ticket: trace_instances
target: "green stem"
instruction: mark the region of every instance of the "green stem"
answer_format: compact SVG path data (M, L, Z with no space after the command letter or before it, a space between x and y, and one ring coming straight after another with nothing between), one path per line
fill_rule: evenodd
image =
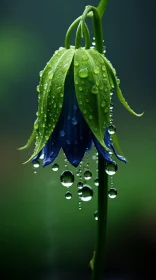
M102 19L104 13L108 2L108 0L101 0L97 8L100 18Z
M77 49L81 47L81 43L80 41L82 37L81 31L82 27L80 22L79 25L77 29L75 43L75 49ZM90 34L87 26L85 22L84 25L84 26L83 30L84 28L85 42L85 49L89 49L90 47Z
M70 41L71 35L73 31L73 30L77 25L80 21L81 20L81 16L77 18L70 26L67 31L65 39L65 48L68 49L70 48Z
M108 194L108 176L104 170L105 170L106 164L105 160L99 155L98 169L99 175L98 197L98 216L97 237L97 241L94 259L93 262L93 267L92 280L102 280L103 272L104 262L106 247L106 234L107 218L107 214Z
M85 19L87 16L89 12L93 12L93 16L92 16L94 32L96 47L96 48L99 52L103 54L104 48L103 43L103 39L102 22L98 12L96 8L92 6L87 6L82 16L82 17L81 21L83 26Z

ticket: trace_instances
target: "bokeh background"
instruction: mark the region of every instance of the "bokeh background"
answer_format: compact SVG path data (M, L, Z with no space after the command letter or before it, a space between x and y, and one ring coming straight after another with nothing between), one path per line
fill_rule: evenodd
M40 280L91 279L90 269L88 265L93 253L96 234L96 223L93 214L97 207L96 200L96 188L90 183L94 190L94 196L91 201L82 205L82 210L78 211L78 204L77 189L75 183L71 188L73 197L69 202L65 198L65 189L60 183L59 175L65 166L60 166L59 172L53 172L50 166L44 169L40 168L35 176L31 164L21 165L29 157L31 150L20 152L16 149L25 143L31 132L37 109L37 99L36 88L39 78L38 74L57 48L63 46L65 33L72 21L82 13L85 6L89 4L97 5L98 1L92 0L65 0L54 1L50 0L5 1L1 0L0 5L0 122L1 126L0 149L0 279L36 279ZM122 0L110 1L103 21L105 44L107 48L107 55L117 70L120 79L123 92L129 103L137 112L145 111L145 115L139 119L129 114L115 98L114 122L116 126L122 149L128 160L127 166L119 162L119 170L114 178L114 186L118 191L118 197L113 200L109 199L107 254L105 266L105 279L153 279L155 274L154 264L156 247L156 165L155 161L156 151L155 145L156 141L155 110L156 97L155 90L155 79L156 19L155 15L156 5L155 1L135 0L128 1ZM90 166L95 177L95 166L91 161Z

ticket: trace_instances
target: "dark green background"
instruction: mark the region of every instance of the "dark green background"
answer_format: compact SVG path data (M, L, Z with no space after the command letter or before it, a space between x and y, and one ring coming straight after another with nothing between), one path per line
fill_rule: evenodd
M91 279L88 264L93 254L96 231L96 221L94 221L93 214L96 209L96 187L94 198L91 202L82 205L82 211L78 211L78 202L76 184L71 187L73 197L71 201L66 201L64 196L65 190L58 179L63 166L55 174L50 167L38 170L38 175L34 175L31 164L21 165L30 155L30 150L23 153L15 149L25 143L31 131L37 109L37 99L36 88L39 79L38 74L57 48L63 45L66 30L73 20L80 15L87 4L97 5L98 1L75 0L45 1L36 0L6 1L2 0L0 4L0 122L1 126L0 165L0 263L1 267L0 272L1 279L41 279L45 280L54 279L58 280L67 279ZM107 255L105 275L110 279L151 279L150 273L154 273L154 262L156 247L156 166L155 162L156 148L155 104L156 100L155 87L155 68L156 30L155 15L156 5L155 1L135 0L128 1L124 0L110 0L107 9L104 19L104 33L107 56L113 63L121 80L121 86L124 94L132 108L138 112L145 111L145 115L139 119L129 114L115 98L114 122L116 126L122 149L128 161L127 166L119 162L119 169L114 179L114 186L119 191L116 200L109 200ZM95 166L90 165L95 177Z

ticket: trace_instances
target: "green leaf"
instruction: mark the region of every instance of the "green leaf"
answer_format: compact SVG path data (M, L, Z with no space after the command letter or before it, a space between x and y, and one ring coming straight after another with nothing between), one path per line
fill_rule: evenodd
M32 133L26 144L27 145L25 145L17 149L19 150L23 150L28 148L28 146L29 148L35 138L36 134L36 130L34 128L32 132Z
M38 109L38 127L36 130L36 140L34 153L31 157L27 162L28 162L38 154L45 145L55 128L62 109L63 104L64 90L64 85L67 73L70 67L73 58L74 52L74 48L68 49L60 48L58 52L57 50L43 71L40 75L41 77L39 86Z
M109 151L104 142L104 133L106 128L109 124L110 116L110 86L106 68L105 66L104 57L99 54L95 49L88 49L80 48L75 51L74 62L74 80L77 98L79 107L90 129L93 133L102 146L108 151Z
M134 110L133 111L130 107L124 97L119 86L119 84L116 76L116 72L112 65L111 64L106 58L105 56L104 60L105 58L106 67L107 65L107 70L109 74L113 84L116 92L119 99L119 100L128 111L134 115L138 117L140 117L145 113L137 114Z

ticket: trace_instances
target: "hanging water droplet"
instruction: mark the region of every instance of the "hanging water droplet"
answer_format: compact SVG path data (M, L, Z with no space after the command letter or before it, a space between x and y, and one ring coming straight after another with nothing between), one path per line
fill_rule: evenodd
M65 193L65 197L68 201L69 200L72 198L72 193L68 191Z
M65 172L64 170L60 177L61 182L63 186L68 187L70 187L74 182L74 175L71 171L67 170Z
M117 194L117 190L115 188L111 188L108 192L108 195L111 199L116 198Z
M40 164L40 162L39 161L35 161L33 164L34 169L35 168L39 168Z
M59 167L60 166L56 163L55 162L52 166L52 170L54 171L58 171Z
M88 69L86 68L84 68L80 70L79 73L79 77L82 78L87 78L88 76Z
M78 195L81 196L82 194L82 188L78 190Z
M107 163L105 170L105 172L109 175L114 175L116 172L118 168L116 163L114 162L112 163Z
M37 173L36 169L34 172L35 176Z
M90 170L89 169L84 172L84 177L86 180L90 180L92 176L92 174Z
M63 137L65 136L65 131L63 130L60 131L60 136Z
M108 128L109 135L110 134L112 135L115 134L116 130L116 127L114 125L110 125Z
M78 182L77 187L79 188L77 189L82 189L83 185L83 183L82 182Z
M94 85L91 90L92 93L94 94L98 94L99 91L97 86L95 85Z
M93 196L93 192L92 188L88 185L84 185L81 191L82 191L82 195L80 197L81 200L84 201L90 201L91 200Z
M94 213L94 216L95 220L98 220L98 213L97 209Z
M99 186L99 179L97 177L94 181L94 185L97 186Z
M49 70L48 77L50 79L52 79L53 75L53 70L51 70L50 72Z

